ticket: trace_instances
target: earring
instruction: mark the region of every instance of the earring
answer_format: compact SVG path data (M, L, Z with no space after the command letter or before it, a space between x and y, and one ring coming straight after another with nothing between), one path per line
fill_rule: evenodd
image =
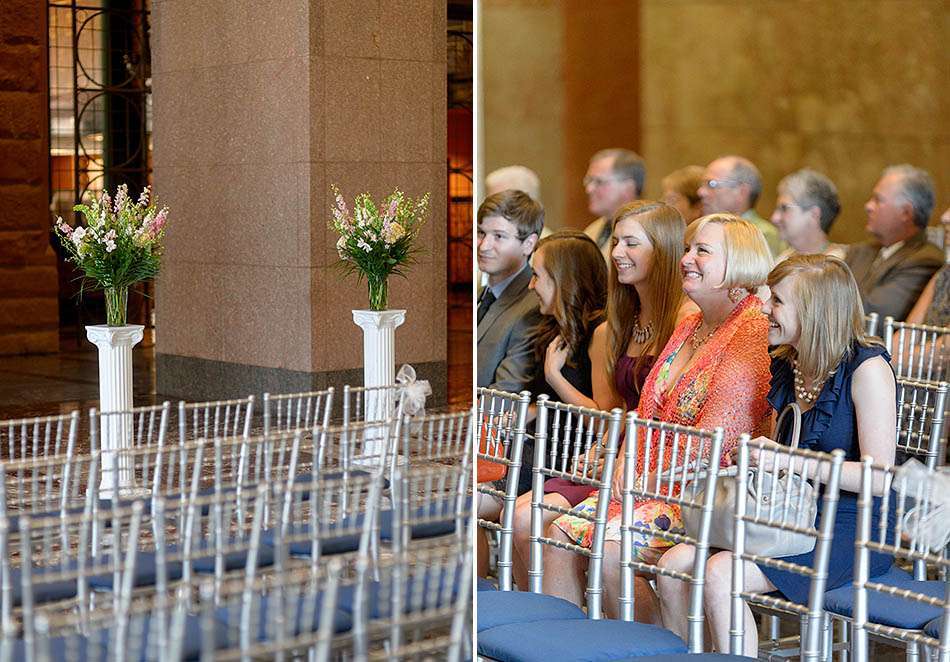
M734 287L729 289L728 293L728 297L732 303L738 303L744 298L745 294L745 289L738 287Z

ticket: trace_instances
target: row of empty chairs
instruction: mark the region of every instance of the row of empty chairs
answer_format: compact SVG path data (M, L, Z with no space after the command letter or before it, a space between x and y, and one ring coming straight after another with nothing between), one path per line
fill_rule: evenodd
M567 601L542 594L543 545L566 546L541 530L542 511L568 512L543 503L543 483L549 478L565 478L598 490L601 505L610 500L612 464L621 434L621 411L599 412L551 402L544 395L537 399L529 586L511 591L512 508L504 508L500 523L479 522L498 533L497 584L479 580L477 622L479 655L486 659L508 660L579 659L615 660L654 655L659 659L703 651L703 598L710 500L696 496L712 494L719 464L720 430L707 431L639 419L633 411L626 417L621 560L620 620L603 619L603 534L606 527L606 507L593 514L594 540L590 548L567 547L588 559L586 611ZM866 457L860 505L867 517L859 531L854 584L826 592L824 586L842 456L780 447L781 466L794 467L822 488L824 518L821 531L787 519L788 512L737 512L735 558L782 566L784 562L747 555L741 543L743 526L774 526L809 535L817 541L813 568L783 568L807 573L813 586L808 604L793 604L778 594L758 595L744 590L740 572L734 577L732 617L737 619L745 602L762 614L790 616L802 624L797 654L806 660L829 659L833 652L866 661L869 637L905 644L910 658L925 650L942 660L950 659L947 633L941 624L950 606L944 549L925 548L927 525L950 521L945 499L934 498L929 479L908 482L900 468L876 466ZM636 499L660 499L684 510L695 510L701 524L699 537L649 530L673 543L690 542L698 549L693 570L677 577L690 585L688 629L683 639L666 630L634 622L634 573L671 576L668 569L633 559L631 534L643 528L632 520ZM507 471L503 488L481 483L477 491L514 503L526 426L521 415L531 394L510 394L482 389L478 393L479 460L502 464ZM898 445L903 455L920 459L925 476L934 476L942 441L947 384L904 379L898 380ZM656 444L674 449L672 464L656 466L655 480L637 481L632 471L641 448ZM884 509L900 522L916 507L914 523L898 530L870 529L871 497L883 494ZM899 563L886 577L867 577L869 550L893 554ZM745 477L749 448L758 445L745 436L740 441L738 477ZM742 655L743 644L739 622L733 621L729 655ZM835 620L845 623L843 641L834 644L831 624Z
M62 445L35 458L4 459L0 545L3 561L3 636L0 659L222 659L307 654L314 659L373 658L395 651L441 651L457 658L470 638L464 626L471 607L462 578L471 566L465 529L471 520L470 467L472 412L441 414L403 420L396 388L384 392L391 406L366 420L371 392L362 391L343 423L328 425L332 389L318 407L298 395L269 397L267 434L255 434L245 422L251 407L237 411L232 400L200 417L213 425L173 438L119 448L96 446L83 453ZM141 430L157 429L161 406L139 416L129 411Z

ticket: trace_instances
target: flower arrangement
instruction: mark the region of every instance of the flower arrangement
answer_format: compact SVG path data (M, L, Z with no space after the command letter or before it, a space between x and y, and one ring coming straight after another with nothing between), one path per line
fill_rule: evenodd
M405 277L405 268L412 263L417 249L413 244L425 222L428 213L429 193L415 200L396 188L378 207L367 192L355 197L352 213L337 186L331 187L336 203L331 209L330 227L340 235L335 247L347 273L356 273L359 281L366 277L369 290L370 309L375 311L386 310L388 297L388 277L393 274Z
M158 210L147 186L135 202L128 196L128 187L123 183L116 191L113 200L105 190L91 205L78 204L72 209L83 214L86 225L73 227L58 216L54 228L67 254L67 259L77 265L84 273L84 281L81 289L104 289L108 326L123 326L126 322L128 288L135 283L152 278L158 274L168 211L167 206Z

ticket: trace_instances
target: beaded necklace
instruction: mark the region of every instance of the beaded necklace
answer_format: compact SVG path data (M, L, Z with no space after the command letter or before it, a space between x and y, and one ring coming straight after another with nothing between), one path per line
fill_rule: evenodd
M652 319L645 326L640 326L640 318L638 313L633 321L632 338L636 344L644 344L652 338L654 331L654 325Z
M793 360L792 363L796 396L803 402L811 405L816 400L827 378L814 380L810 388L806 389L804 385L804 377L798 368L797 360Z

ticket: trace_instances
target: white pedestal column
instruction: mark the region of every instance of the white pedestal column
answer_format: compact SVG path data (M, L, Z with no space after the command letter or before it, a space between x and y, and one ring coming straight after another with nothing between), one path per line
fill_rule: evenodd
M86 326L87 338L98 347L100 398L100 411L104 413L131 410L133 406L132 385L132 347L143 339L144 325L129 325L114 327L103 325ZM114 450L131 447L134 421L132 415L103 417L101 433L101 459L102 479L100 490L100 498L111 498L117 488L130 487L132 483L131 467L117 468Z
M383 311L361 310L352 310L354 322L363 329L363 357L364 387L391 385L395 383L395 329L405 322L405 310L387 310ZM366 393L364 404L365 419L387 420L392 417L394 403L389 392L379 393ZM372 439L370 430L366 431L367 437L364 444L364 464L371 458L377 458L383 455L385 448L386 427L381 427L378 440Z

